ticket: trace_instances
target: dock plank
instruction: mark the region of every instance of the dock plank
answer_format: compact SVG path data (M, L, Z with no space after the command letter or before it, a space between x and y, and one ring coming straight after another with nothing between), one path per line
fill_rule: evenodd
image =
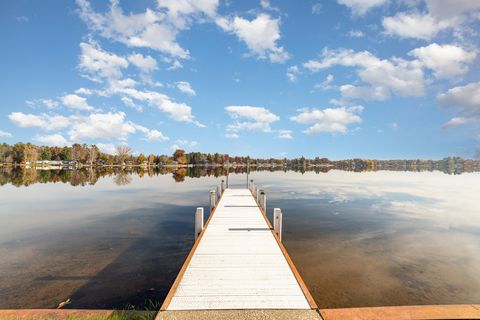
M312 309L295 275L255 200L248 189L226 189L198 243L172 296L166 310L258 309Z

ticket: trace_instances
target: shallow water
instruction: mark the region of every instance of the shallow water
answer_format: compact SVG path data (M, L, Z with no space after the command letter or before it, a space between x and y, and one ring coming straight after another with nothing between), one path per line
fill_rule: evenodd
M249 176L266 189L269 215L275 206L282 208L285 246L319 306L323 308L362 306L480 303L480 173L449 175L439 172L349 172L333 170L325 173L253 172ZM122 308L128 305L143 306L147 300L162 302L193 243L193 220L195 207L208 207L208 191L219 183L222 177L209 176L190 178L180 174L109 173L100 175L94 172L54 173L55 172L3 172L0 189L0 308L51 308L67 298L72 300L71 308ZM245 187L246 174L229 174L230 187Z

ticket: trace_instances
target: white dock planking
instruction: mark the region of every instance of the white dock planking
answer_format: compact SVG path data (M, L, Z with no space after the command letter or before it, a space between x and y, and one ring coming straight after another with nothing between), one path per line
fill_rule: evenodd
M251 193L248 189L226 189L206 227L193 249L166 299L162 309L167 310L247 309L311 309L312 305L306 297L311 297L288 257L272 232L269 225Z

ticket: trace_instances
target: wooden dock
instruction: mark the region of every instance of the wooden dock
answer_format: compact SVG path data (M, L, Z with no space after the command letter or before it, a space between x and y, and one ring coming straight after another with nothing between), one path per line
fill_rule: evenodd
M243 309L300 309L309 310L318 308L283 246L277 233L273 229L264 212L249 189L230 189L226 188L221 196L187 258L162 306L161 310L210 310Z

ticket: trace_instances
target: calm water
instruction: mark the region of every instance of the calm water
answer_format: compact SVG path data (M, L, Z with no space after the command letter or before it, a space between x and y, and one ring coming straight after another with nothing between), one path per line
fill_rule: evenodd
M254 172L249 175L267 190L268 213L280 206L284 214L284 244L320 308L363 306L480 303L480 173L449 175L439 172L346 172L333 170L325 173ZM17 172L2 172L0 191L0 308L51 308L67 298L72 300L71 308L122 308L129 304L140 306L147 300L162 301L193 243L193 220L195 207L208 205L208 190L217 185L221 178L212 176L190 178L180 174L151 175L134 173L56 172ZM247 178L244 174L230 174L230 187L243 187Z

